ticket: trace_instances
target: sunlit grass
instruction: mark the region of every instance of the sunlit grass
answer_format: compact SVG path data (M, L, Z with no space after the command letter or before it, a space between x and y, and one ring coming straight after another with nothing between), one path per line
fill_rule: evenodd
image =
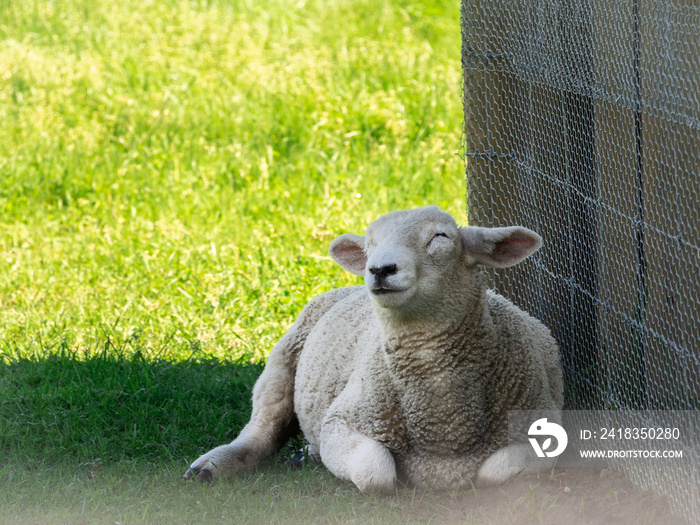
M6 353L28 353L40 348L39 341L64 340L74 349L98 345L106 328L125 341L138 332L139 349L152 353L169 341L169 355L182 355L196 340L208 354L237 357L245 353L259 360L289 325L305 302L317 292L358 281L335 267L327 257L327 244L344 231L360 231L376 216L392 209L435 203L463 218L464 200L463 164L458 155L461 133L458 10L457 3L345 2L231 2L48 0L0 1L0 262L0 337Z

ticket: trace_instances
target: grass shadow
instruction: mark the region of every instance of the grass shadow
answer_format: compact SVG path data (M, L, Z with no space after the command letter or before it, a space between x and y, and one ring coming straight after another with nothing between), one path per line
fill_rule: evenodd
M0 364L0 449L5 457L24 457L32 461L63 462L69 459L81 462L98 460L107 462L135 458L153 460L184 458L194 459L204 451L233 439L247 421L250 414L252 388L264 365L243 358L230 361L194 354L186 360L151 359L138 350L130 352L107 349L79 354L61 344L52 350L33 357L6 357Z

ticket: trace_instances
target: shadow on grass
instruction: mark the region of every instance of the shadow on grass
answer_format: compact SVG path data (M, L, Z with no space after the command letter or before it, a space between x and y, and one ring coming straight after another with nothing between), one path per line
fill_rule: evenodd
M187 458L191 461L208 449L232 440L249 419L252 388L263 367L244 359L228 361L207 357L193 357L178 361L148 358L138 351L128 353L109 350L79 355L62 345L40 357L10 357L0 362L0 450L4 456L22 456L29 460L53 463L73 459L80 462L100 460L109 462L132 458L153 460Z

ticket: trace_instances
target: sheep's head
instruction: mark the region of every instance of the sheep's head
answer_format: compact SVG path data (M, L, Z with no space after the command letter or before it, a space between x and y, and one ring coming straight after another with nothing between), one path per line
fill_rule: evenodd
M474 275L478 264L501 268L517 264L540 248L542 240L536 233L522 227L489 228L471 227L459 227L450 215L433 206L413 210L393 212L381 217L371 224L365 236L343 234L330 244L330 254L341 267L364 278L371 298L380 307L414 312L432 308L455 289L460 290Z

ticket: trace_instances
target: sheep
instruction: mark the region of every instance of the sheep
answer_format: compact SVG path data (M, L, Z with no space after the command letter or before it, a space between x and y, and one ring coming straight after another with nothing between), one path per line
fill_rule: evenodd
M299 427L308 443L308 455L320 461L336 476L351 481L363 492L393 493L397 481L413 486L432 485L442 487L499 484L523 470L509 465L507 417L508 410L561 410L563 403L563 377L557 345L546 326L489 289L480 265L501 268L516 264L541 248L542 238L524 227L459 227L450 215L433 206L390 213L371 223L365 235L343 234L330 244L330 256L343 268L365 279L365 285L331 290L307 303L292 327L273 348L265 368L254 387L252 418L236 439L199 457L184 476L206 481L252 469L262 458L278 450Z

